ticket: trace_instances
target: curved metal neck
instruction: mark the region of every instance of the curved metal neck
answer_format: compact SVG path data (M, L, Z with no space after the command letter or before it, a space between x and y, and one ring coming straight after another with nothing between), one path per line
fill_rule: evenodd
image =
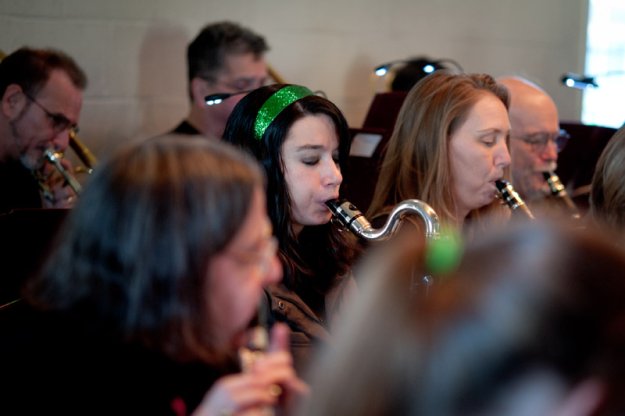
M373 228L370 223L358 209L347 200L335 200L326 202L326 204L334 215L345 227L349 229L357 235L369 240L376 240L383 241L388 239L394 235L403 219L407 214L416 214L422 219L425 226L425 236L429 239L437 239L440 235L440 229L438 216L432 207L422 201L415 199L407 199L396 205L391 212L386 222L382 228L378 229Z

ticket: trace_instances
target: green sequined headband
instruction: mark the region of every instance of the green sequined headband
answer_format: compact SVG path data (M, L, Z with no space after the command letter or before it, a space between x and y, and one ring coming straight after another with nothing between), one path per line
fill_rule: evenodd
M280 89L267 99L258 112L254 125L255 138L260 141L268 127L279 114L289 105L307 96L314 95L314 93L309 89L305 87L296 85L291 85Z

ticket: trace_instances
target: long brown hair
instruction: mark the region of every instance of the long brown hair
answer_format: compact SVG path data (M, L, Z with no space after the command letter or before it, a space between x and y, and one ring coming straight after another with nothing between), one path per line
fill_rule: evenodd
M441 69L426 77L417 83L408 94L403 104L387 147L372 201L367 214L372 217L382 212L390 205L394 205L406 199L415 198L422 200L432 206L444 223L457 223L463 219L455 218L455 201L449 156L449 140L452 135L466 119L472 107L485 94L494 94L508 109L509 99L506 88L496 82L489 74L452 74ZM478 211L491 210L491 205ZM469 215L474 218L478 213L474 212Z

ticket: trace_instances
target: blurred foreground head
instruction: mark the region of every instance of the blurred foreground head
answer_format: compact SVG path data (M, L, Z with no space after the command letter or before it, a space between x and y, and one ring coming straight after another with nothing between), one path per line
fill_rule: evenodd
M435 288L426 298L414 296L409 289L414 276L428 273L427 253L416 239L403 239L400 244L387 246L367 260L361 270L365 272L362 296L345 317L336 348L326 351L313 378L313 402L309 403L303 415L347 414L370 415L606 415L624 414L625 346L625 258L623 253L591 230L581 231L537 222L518 228L481 235L466 246L458 267L445 275L435 276Z
M269 227L264 198L264 178L257 163L250 157L221 142L197 140L191 137L164 136L121 148L94 174L77 205L66 219L52 253L41 274L29 284L25 296L41 310L70 311L110 330L115 336L145 344L167 353L177 360L210 359L213 352L226 347L224 338L231 335L220 318L223 311L248 294L246 315L239 317L241 327L249 322L262 288L259 284L254 291L241 291L226 300L221 310L214 305L225 300L217 295L225 282L239 279L232 271L226 279L217 275L214 265L216 261L231 252L248 228L253 230L252 237L264 238L264 226ZM241 279L241 285L253 279L250 273L247 279ZM230 325L236 318L229 315L228 321Z

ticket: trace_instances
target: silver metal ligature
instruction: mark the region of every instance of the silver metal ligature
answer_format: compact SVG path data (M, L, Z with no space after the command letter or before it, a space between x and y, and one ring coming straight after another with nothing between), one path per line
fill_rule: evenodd
M534 220L535 217L522 199L507 180L502 179L494 182L498 191L503 202L515 213L519 213L525 216L529 219Z

